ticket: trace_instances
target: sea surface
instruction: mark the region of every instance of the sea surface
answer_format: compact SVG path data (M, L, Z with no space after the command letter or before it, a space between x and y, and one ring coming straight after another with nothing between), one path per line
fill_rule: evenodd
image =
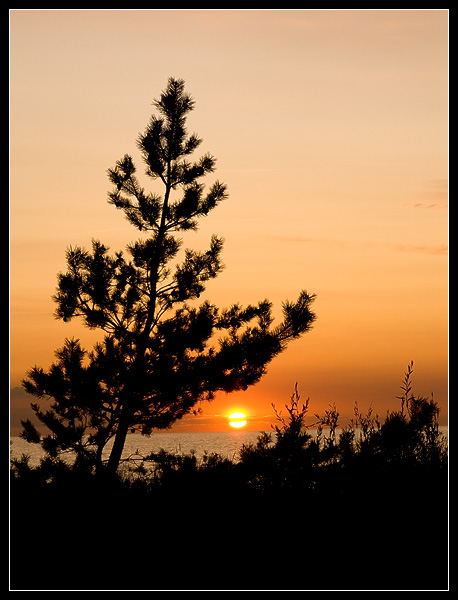
M128 434L122 458L146 456L152 452L157 452L162 449L171 453L185 455L192 453L196 455L197 459L201 459L206 454L217 453L234 461L238 460L239 452L243 444L255 443L260 433L256 431L243 431L238 430L225 432L185 433L161 432L155 433L148 437L137 434ZM30 462L32 466L38 465L40 460L44 455L40 445L30 444L18 437L10 437L10 458L19 458L24 454L30 456ZM446 436L448 436L448 426L443 426L438 429ZM108 458L111 446L107 444L106 453L106 458ZM336 429L337 438L341 430ZM310 434L314 436L314 431L310 429ZM271 431L273 441L275 436Z
M217 453L232 460L237 460L239 451L243 444L255 443L259 435L259 431L227 431L229 432L182 433L162 432L154 433L148 437L137 434L128 434L122 458L138 456L146 456L152 452L157 452L162 449L171 453L185 455L194 453L199 460L206 454ZM11 458L19 458L24 454L30 456L30 463L33 467L38 464L44 453L39 445L28 443L19 437L10 437L10 452ZM108 457L111 447L109 442L105 451Z

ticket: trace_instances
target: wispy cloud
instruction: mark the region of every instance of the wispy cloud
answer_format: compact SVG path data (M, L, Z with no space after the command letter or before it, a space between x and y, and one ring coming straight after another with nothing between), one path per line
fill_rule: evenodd
M427 210L446 210L448 207L448 179L435 179L433 180L429 180L425 182L423 191L419 194L423 201L416 202L413 206L414 209Z
M440 245L425 246L403 245L396 245L395 249L402 252L414 252L432 255L448 255L448 246L445 244L438 244Z
M413 205L413 208L417 209L434 210L443 210L447 209L447 204L445 203L436 203L438 202L432 203L418 202Z
M275 241L290 243L311 244L320 244L342 248L349 243L347 241L336 239L307 237L299 235L267 235L261 234L261 236L270 240Z
M448 254L448 244L426 245L415 245L386 243L382 242L360 241L355 240L347 241L335 239L315 238L300 236L283 236L275 235L271 236L267 235L262 237L266 237L271 240L288 243L313 244L321 244L341 249L347 247L355 247L367 249L372 248L383 248L393 250L399 252L410 252L421 253L431 255L443 256Z

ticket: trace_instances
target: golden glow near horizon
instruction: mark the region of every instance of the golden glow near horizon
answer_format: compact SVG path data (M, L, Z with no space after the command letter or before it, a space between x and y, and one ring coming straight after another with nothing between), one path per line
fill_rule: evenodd
M217 171L203 182L209 186L216 178L227 184L230 198L201 221L199 231L183 234L184 246L205 250L213 233L225 238L223 274L210 283L201 298L224 308L236 302L246 306L268 297L279 319L283 300L294 300L302 288L316 294L314 330L294 342L268 366L267 376L245 392L219 395L197 415L182 420L175 426L189 431L227 429L228 406L246 406L250 416L246 428L269 429L270 403L284 406L298 381L300 394L310 397L311 415L335 402L341 414L352 418L354 401L383 415L398 404L399 386L408 362L414 360L413 393L434 396L446 420L448 399L448 10L15 10L10 15L10 386L15 389L31 366L49 367L66 337L79 337L87 351L102 335L86 329L76 320L65 324L53 318L56 274L65 269L65 250L68 245L90 247L92 237L101 241L114 253L135 240L138 233L106 200L110 186L106 173L126 152L132 155L147 191L158 191L146 176L135 141L154 111L151 104L165 86L169 76L183 78L197 105L188 120L188 130L204 138L198 156L210 151L217 159Z

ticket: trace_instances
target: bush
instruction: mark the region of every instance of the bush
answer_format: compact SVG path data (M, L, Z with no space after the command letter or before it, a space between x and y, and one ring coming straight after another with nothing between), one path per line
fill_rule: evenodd
M277 421L271 433L261 432L256 443L242 446L237 462L215 454L206 454L200 461L193 453L183 456L161 451L146 457L134 456L118 479L106 479L79 461L69 465L57 459L44 459L38 467L31 467L26 456L12 461L11 510L12 565L15 585L23 589L25 576L33 589L50 588L47 564L52 556L54 578L71 564L79 565L82 588L109 587L135 589L196 589L228 589L227 570L234 562L233 547L245 567L255 556L257 564L276 564L263 581L247 568L242 589L259 589L263 582L270 589L386 589L447 588L447 496L448 492L447 443L438 428L438 405L431 399L411 395L411 364L404 380L400 410L389 412L383 422L371 409L363 415L356 404L354 419L337 435L339 414L334 404L322 416L316 415L316 436L305 425L309 402L301 403L297 384L284 413L273 406ZM132 539L139 539L146 549L136 560L134 583L125 571L116 568L122 553L130 552ZM19 558L29 551L36 562L30 561L25 571ZM302 563L315 578L312 584L304 579ZM244 538L232 538L232 530L243 532ZM190 547L187 560L175 559ZM293 566L291 550L297 553L298 564ZM88 570L80 565L92 556ZM37 530L43 534L37 546Z

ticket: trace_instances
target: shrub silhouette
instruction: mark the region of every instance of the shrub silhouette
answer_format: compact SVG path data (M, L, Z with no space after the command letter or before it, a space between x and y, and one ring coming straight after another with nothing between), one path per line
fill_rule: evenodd
M119 472L117 480L100 481L79 460L72 464L46 457L37 468L32 468L25 457L12 461L12 561L15 583L25 578L19 558L27 548L43 548L52 556L53 566L73 561L84 575L81 586L121 589L232 589L227 570L233 567L235 556L244 569L234 586L249 589L447 589L448 489L447 441L438 428L439 409L434 400L411 394L412 363L406 371L399 410L388 412L383 421L371 408L364 415L355 403L353 420L339 433L339 414L334 404L310 425L306 425L310 401L301 402L297 384L285 411L274 408L276 422L271 433L261 432L255 443L242 446L236 461L217 454L205 454L200 460L195 454L175 455L162 450L143 457L132 455L129 470ZM25 570L33 589L51 586L45 558L39 562L31 549L34 559ZM129 552L134 538L148 550L143 557L135 556L135 580L117 567L121 552ZM31 504L47 537L37 546L27 517ZM264 569L268 565L264 579L252 562ZM188 560L181 559L185 548L191 548ZM82 531L75 530L75 522L81 523ZM243 537L232 536L234 527Z

